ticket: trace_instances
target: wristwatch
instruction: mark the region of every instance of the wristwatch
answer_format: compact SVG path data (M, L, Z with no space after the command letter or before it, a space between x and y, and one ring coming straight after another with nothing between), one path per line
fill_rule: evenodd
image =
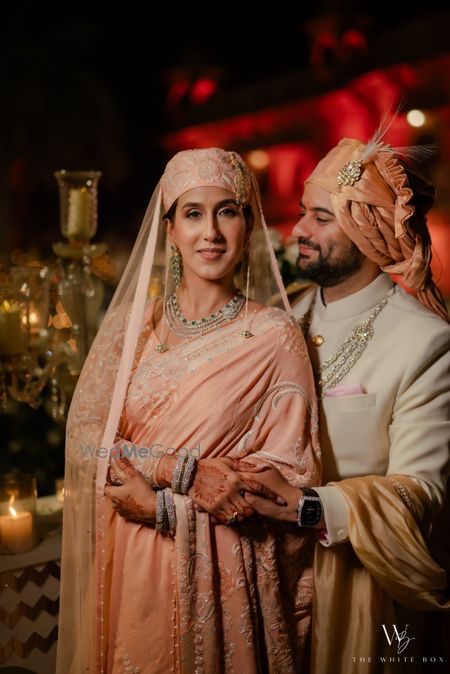
M321 519L322 515L322 504L318 493L314 489L308 488L303 488L302 491L303 492L298 504L297 515L297 521L299 526L309 527L313 527L317 525Z

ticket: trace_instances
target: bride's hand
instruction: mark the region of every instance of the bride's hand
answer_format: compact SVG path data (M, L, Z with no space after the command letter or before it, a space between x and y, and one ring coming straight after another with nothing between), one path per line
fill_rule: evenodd
M114 478L109 474L107 479L108 483L104 490L104 494L111 499L115 511L127 520L144 524L154 524L156 517L156 493L141 474L126 457L115 459L111 456L111 472ZM117 487L118 482L123 483Z
M278 502L283 501L274 491L254 478L250 474L245 477L237 471L245 471L249 473L260 473L268 469L266 466L256 466L251 463L226 457L220 458L199 459L194 481L189 493L197 510L206 511L212 516L213 521L230 525L236 521L241 521L253 514L254 509L243 497L245 491L250 491L264 495L264 497Z

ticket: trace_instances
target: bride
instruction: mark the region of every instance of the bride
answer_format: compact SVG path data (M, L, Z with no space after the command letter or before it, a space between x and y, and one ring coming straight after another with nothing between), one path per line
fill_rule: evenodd
M69 415L67 434L60 631L57 668L59 674L90 672L161 674L202 672L293 673L300 669L311 616L313 537L293 523L278 523L255 514L244 498L246 491L278 498L258 481L258 474L272 464L291 484L300 487L320 484L320 461L317 437L317 411L312 373L302 335L285 311L263 305L277 288L284 293L269 243L254 179L238 154L214 148L180 152L169 162L150 203L128 265L81 374ZM149 299L147 289L158 276L164 287L163 297Z

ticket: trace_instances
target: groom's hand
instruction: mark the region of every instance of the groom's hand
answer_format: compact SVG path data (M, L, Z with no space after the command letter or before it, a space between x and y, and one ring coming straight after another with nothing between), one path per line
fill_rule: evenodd
M249 505L257 512L261 515L274 519L295 522L297 521L297 509L299 500L301 496L301 491L298 487L293 487L272 465L263 472L258 474L258 481L262 486L279 495L284 499L286 505L281 505L276 501L266 498L263 491L259 487L255 489L245 489L244 498ZM254 478L254 474L243 471L241 474L248 486Z

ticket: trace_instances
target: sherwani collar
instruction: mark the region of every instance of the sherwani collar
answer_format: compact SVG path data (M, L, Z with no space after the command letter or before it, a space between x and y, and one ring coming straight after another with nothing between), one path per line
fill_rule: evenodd
M324 304L320 289L317 290L316 307L315 316L321 321L336 321L357 316L371 309L383 299L392 288L394 284L390 276L385 273L381 273L378 277L367 286L357 292L339 300L331 302L327 305Z

